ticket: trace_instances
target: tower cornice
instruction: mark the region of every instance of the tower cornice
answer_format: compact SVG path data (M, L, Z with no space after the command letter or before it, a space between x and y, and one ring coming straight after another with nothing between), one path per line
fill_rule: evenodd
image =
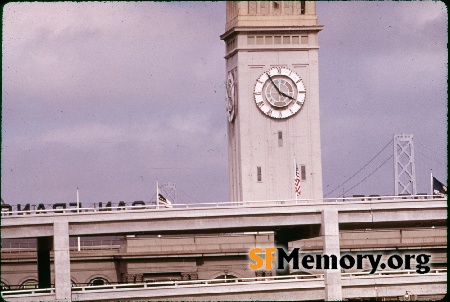
M291 51L295 50L302 51L313 50L317 50L320 48L317 46L303 46L299 47L280 47L267 49L259 48L258 49L252 48L243 48L245 47L234 49L225 55L224 58L227 59L231 57L237 53L239 51L243 52L248 51L254 51L256 50L261 52L265 52L280 51L278 52L287 51Z
M246 34L265 34L286 33L309 32L319 32L324 28L321 24L316 26L285 26L263 27L265 28L257 27L245 27L247 26L239 27L234 27L224 33L220 37L221 40L225 40L232 36L233 36L239 33Z

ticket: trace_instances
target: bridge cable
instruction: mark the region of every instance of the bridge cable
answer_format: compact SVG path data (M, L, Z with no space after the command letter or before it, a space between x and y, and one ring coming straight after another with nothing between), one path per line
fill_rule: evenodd
M346 183L352 179L368 165L382 152L393 142L393 139L391 139L372 159L361 168L349 178L347 180L330 192L324 195L326 196L323 197L327 197L328 196L339 188L346 184Z
M432 151L441 156L446 156L442 154L441 153L436 151L430 147L422 143L416 139L415 138L415 142L416 142Z
M177 188L177 190L181 191L182 194L183 192L185 196L193 200L197 203L200 203L200 201L186 193L185 191L180 189L181 188Z
M373 174L388 162L393 156L392 154L388 159L387 159L371 173L363 179L358 183L343 193L342 197L344 197L344 193L345 194L363 182L369 177Z
M441 162L425 154L421 152L416 149L415 151L434 161L441 164L442 165L446 165Z

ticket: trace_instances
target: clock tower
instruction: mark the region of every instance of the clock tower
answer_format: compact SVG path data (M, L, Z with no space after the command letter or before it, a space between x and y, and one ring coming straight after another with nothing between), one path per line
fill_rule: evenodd
M226 1L226 23L225 32L221 37L226 46L226 107L228 118L229 175L231 201L318 199L323 198L320 137L318 65L318 33L322 28L318 23L316 12L316 3L308 1ZM301 185L296 187L296 171ZM296 192L296 188L301 190L300 195Z

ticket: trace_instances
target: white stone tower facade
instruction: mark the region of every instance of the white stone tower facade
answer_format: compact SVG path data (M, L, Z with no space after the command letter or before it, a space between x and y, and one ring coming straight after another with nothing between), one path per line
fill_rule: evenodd
M305 199L319 199L323 197L320 137L318 56L318 32L323 28L318 24L315 2L305 1L227 1L226 22L225 32L221 37L226 43L226 61L228 133L230 197L231 201ZM301 195L297 196L295 189L295 165L297 165L301 180Z

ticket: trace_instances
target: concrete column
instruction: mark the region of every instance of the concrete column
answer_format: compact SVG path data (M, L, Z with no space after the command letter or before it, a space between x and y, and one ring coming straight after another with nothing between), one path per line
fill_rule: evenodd
M56 300L61 301L71 301L71 287L70 264L69 241L69 227L67 221L61 222L54 222L54 259L55 281L55 286Z
M336 255L339 262L340 256L339 231L338 214L337 209L325 209L322 213L321 237L323 235L323 255ZM342 300L342 288L340 267L338 265L338 269L332 269L324 270L325 292L325 301L329 301Z
M274 234L274 243L277 248L283 248L286 253L289 254L288 246L289 242L284 235L282 230L276 230ZM284 262L284 269L276 269L276 272L277 276L285 275L289 275L289 264L285 259Z
M51 288L51 269L50 252L53 248L53 244L52 237L37 237L37 255L38 277L38 288Z

